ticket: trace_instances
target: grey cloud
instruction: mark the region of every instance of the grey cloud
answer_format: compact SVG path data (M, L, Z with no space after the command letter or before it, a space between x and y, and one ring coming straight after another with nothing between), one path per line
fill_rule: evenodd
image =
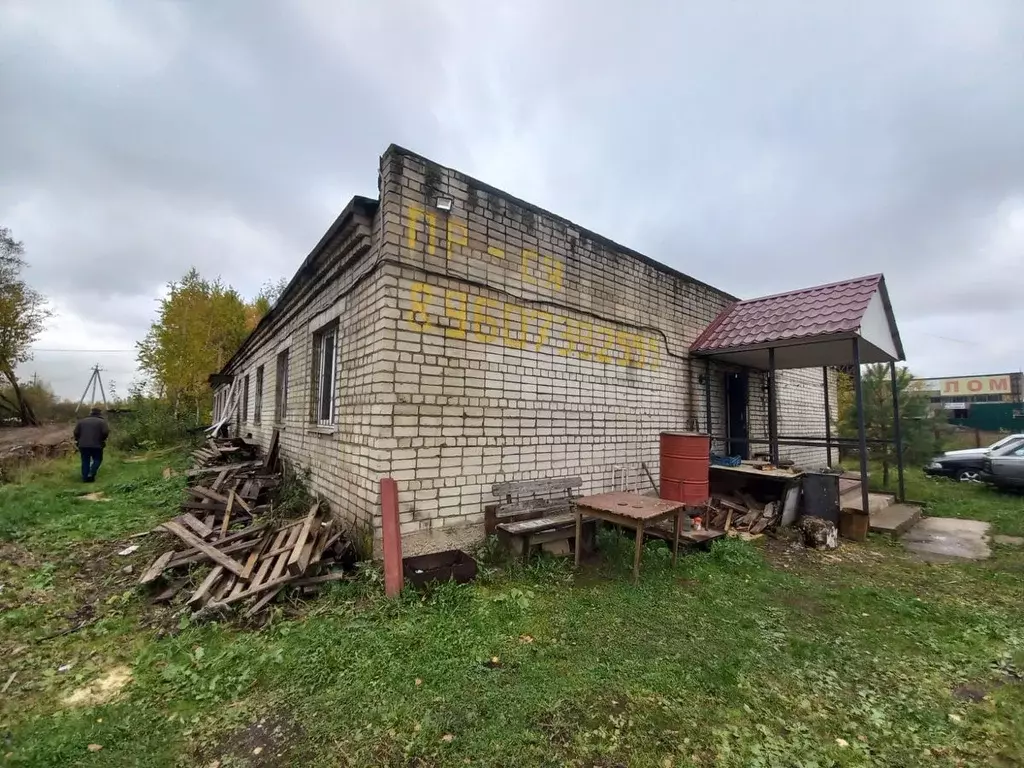
M132 339L143 335L159 287L194 264L251 294L265 279L289 275L351 194L374 194L377 154L392 140L485 179L736 294L753 295L880 270L886 273L912 366L928 375L1019 366L1020 349L1003 328L1020 327L1024 311L1016 309L1024 280L1006 259L1024 250L1024 235L1012 212L1024 193L1024 10L1016 0L803 3L792 0L688 3L524 2L506 5L468 2L335 3L318 0L142 4L119 0L76 3L13 2L0 9L0 84L12 109L0 124L0 220L26 241L39 287L111 342L110 321ZM990 323L991 304L1006 304L1002 324ZM983 343L963 345L950 327Z

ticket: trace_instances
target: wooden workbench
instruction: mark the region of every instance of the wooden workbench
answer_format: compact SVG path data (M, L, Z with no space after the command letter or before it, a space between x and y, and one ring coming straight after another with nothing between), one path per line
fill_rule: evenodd
M673 566L677 561L681 520L686 508L685 503L627 492L614 492L584 497L577 500L576 517L576 540L581 541L584 516L600 519L624 527L636 530L633 575L634 584L638 581L645 529L669 518L674 517L673 538ZM581 553L577 546L575 562L579 566Z

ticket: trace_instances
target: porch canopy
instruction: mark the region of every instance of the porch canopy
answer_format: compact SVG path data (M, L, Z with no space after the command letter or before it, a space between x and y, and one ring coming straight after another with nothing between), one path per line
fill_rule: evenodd
M894 443L896 447L900 500L904 495L902 457L895 363L906 359L882 274L869 276L780 294L736 302L722 311L691 345L690 354L706 359L705 396L707 422L710 426L710 361L715 361L768 372L769 406L769 447L773 462L777 462L779 444L826 447L831 462L831 445L854 447L852 439L832 438L828 386L828 367L849 368L854 378L858 420L858 437L856 443L860 453L862 501L867 511L867 443L864 426L861 364L888 362L892 379L894 418ZM806 436L780 436L777 429L776 370L821 367L825 386L826 438Z

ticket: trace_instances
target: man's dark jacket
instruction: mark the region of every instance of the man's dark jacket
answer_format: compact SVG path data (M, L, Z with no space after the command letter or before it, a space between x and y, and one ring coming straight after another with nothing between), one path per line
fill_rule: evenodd
M109 434L109 427L105 419L99 416L88 416L77 422L74 432L74 436L79 448L94 449L104 447Z

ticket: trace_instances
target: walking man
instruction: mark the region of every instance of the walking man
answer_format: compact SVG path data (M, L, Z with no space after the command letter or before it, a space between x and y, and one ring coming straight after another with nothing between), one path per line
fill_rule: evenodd
M99 408L92 408L89 416L78 421L74 430L74 437L81 457L82 482L93 482L103 458L103 450L109 434L109 427Z

